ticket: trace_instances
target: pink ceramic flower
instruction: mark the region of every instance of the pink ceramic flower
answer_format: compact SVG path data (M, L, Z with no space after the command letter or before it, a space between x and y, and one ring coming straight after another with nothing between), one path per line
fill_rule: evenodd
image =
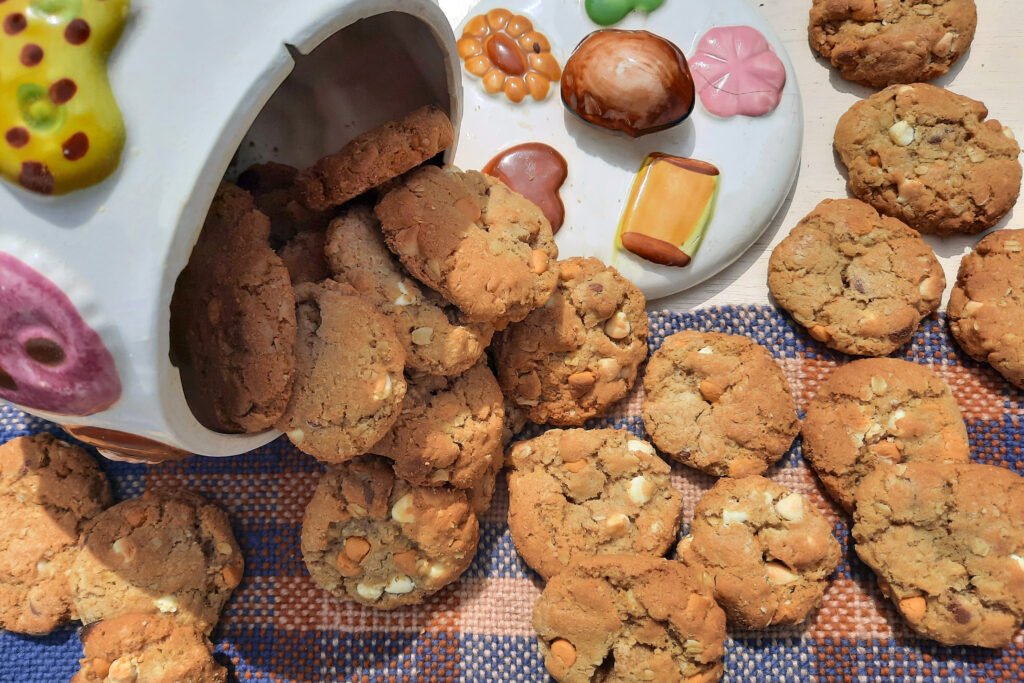
M739 114L747 116L761 116L774 110L779 104L786 80L786 69L764 36L754 28L747 26L714 27L702 37L689 64L702 103L710 113L724 117L730 117Z

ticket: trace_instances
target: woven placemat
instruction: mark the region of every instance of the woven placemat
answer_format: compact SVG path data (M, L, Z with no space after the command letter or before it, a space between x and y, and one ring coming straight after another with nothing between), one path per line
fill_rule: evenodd
M543 584L517 557L505 522L508 495L501 480L491 509L481 520L480 552L463 578L422 605L390 612L378 612L328 596L309 579L298 550L301 518L321 468L282 438L248 455L225 459L198 458L151 467L102 461L119 499L136 496L149 486L186 486L216 500L228 511L246 558L246 573L213 635L219 657L242 680L314 683L318 681L548 681L530 626L532 606ZM1019 633L1012 646L1000 651L944 646L912 636L876 585L872 573L856 558L849 541L849 519L829 501L802 460L799 440L768 476L811 497L829 517L846 552L821 608L801 628L775 628L759 632L730 631L725 660L726 681L1021 681L1024 677L1024 639ZM928 319L899 357L929 365L951 386L966 419L975 460L1002 465L1020 472L1024 466L1024 397L988 367L976 363L958 351L941 319ZM746 335L773 351L791 383L801 414L820 384L845 357L827 350L770 307L721 307L685 314L651 313L651 348L657 348L665 336L684 328ZM75 628L69 627L41 639L0 632L0 682L24 683L68 681L76 671L81 649ZM0 403L0 440L48 430L68 438L58 427ZM637 391L610 416L589 426L618 426L644 436ZM672 482L684 492L686 515L713 479L676 465Z

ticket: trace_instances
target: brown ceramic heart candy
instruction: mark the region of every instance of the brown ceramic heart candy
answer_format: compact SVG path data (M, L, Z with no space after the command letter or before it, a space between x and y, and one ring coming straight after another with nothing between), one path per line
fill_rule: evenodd
M507 149L496 156L484 167L483 172L499 179L516 192L524 196L539 207L551 224L553 234L558 231L564 220L564 205L559 195L559 191L567 176L567 162L557 150L543 143L526 143Z

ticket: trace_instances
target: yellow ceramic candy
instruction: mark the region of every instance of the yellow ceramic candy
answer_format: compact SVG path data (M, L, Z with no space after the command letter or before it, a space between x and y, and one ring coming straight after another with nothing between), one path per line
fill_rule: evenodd
M0 174L4 179L40 194L60 194L99 183L116 168L124 145L124 124L107 76L106 61L119 38L128 15L130 0L0 0L0 132Z

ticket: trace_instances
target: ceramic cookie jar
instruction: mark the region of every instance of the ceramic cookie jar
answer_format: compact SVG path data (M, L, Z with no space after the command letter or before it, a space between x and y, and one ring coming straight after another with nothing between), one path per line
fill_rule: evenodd
M346 144L355 135L426 104L438 104L458 127L462 108L461 63L449 22L433 0L175 0L10 0L0 3L0 268L0 399L67 427L72 434L110 454L154 461L191 454L223 456L246 452L278 436L273 431L252 435L226 435L203 428L188 409L178 374L169 359L169 306L175 280L188 258L220 180L253 163L274 159L303 167Z

